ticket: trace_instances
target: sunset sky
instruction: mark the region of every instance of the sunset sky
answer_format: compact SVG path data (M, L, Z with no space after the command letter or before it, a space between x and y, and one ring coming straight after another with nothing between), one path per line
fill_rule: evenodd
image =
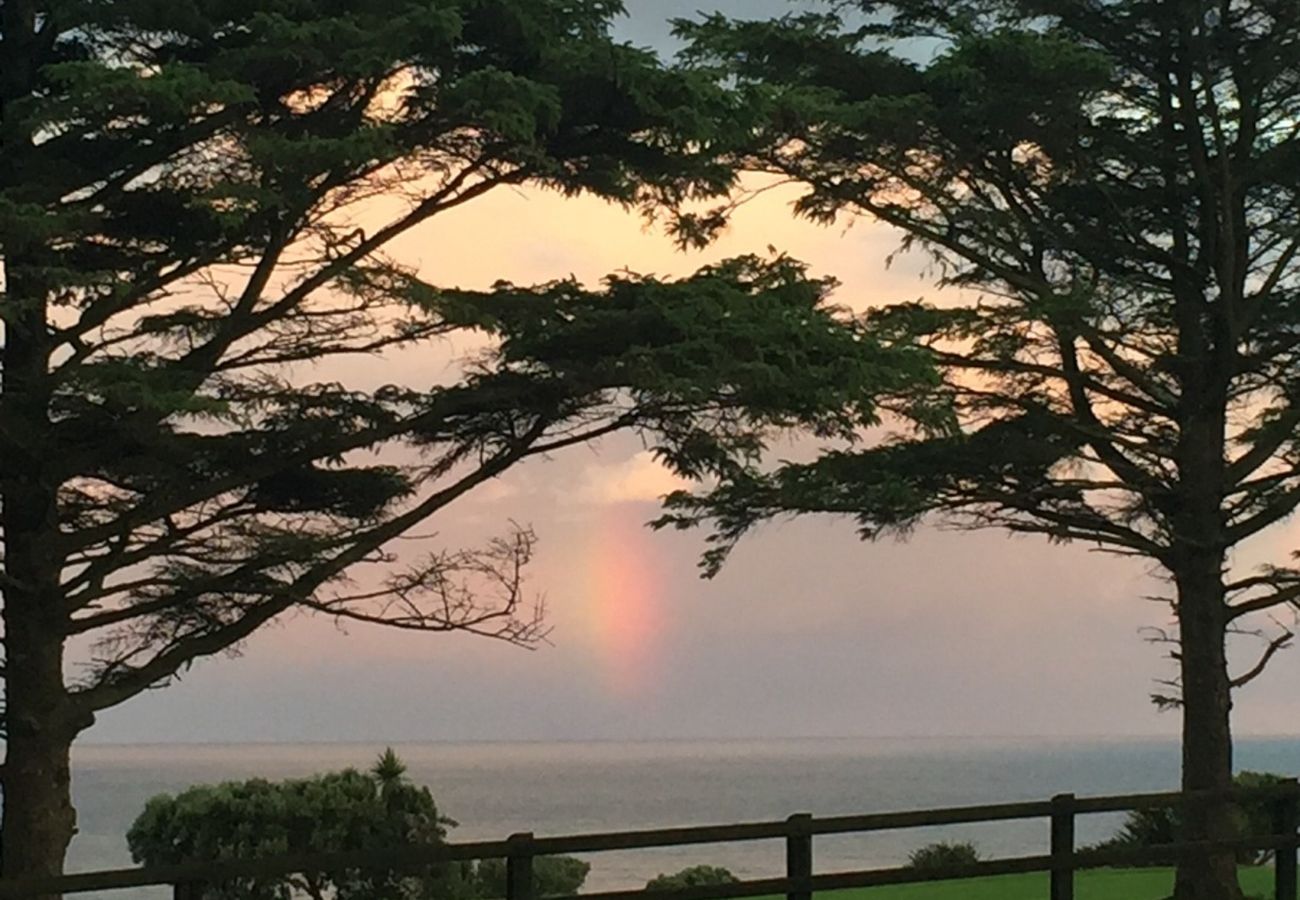
M703 535L652 533L643 527L674 482L633 439L620 439L526 465L449 511L432 526L450 546L467 545L501 531L511 519L533 525L540 538L531 586L547 598L553 643L531 652L465 636L418 636L296 618L256 636L237 659L200 662L177 687L150 693L102 715L91 741L559 739L861 735L1106 735L1175 733L1177 716L1158 714L1146 698L1173 667L1138 629L1167 623L1168 608L1143 600L1163 588L1141 564L1035 539L920 529L906 542L859 543L849 522L814 519L768 526L742 544L718 579L701 581L696 568ZM712 260L774 246L843 282L836 301L857 308L936 295L923 257L913 254L884 266L898 235L864 220L821 228L790 218L791 193L773 193L746 208L722 241L705 253L681 254L633 215L598 202L526 191L501 191L435 220L392 248L434 282L478 287L502 278L525 284L571 275L593 284L616 269L681 276ZM1240 733L1300 732L1300 651L1290 651L1236 700L1235 722ZM628 0L633 15L620 26L628 40L668 48L664 19L705 9L761 17L789 10L786 0ZM384 380L434 381L445 363L406 355L381 368ZM1293 525L1272 533L1237 564L1284 559L1295 545ZM374 362L356 362L350 375L364 375Z

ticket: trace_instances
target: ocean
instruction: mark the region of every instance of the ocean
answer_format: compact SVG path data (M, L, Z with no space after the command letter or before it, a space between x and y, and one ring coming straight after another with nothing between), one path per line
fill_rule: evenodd
M640 742L432 743L395 746L413 780L430 786L442 812L459 822L451 840L493 840L526 830L542 835L779 819L796 812L832 815L1047 798L1062 791L1086 795L1176 788L1179 754L1176 741L1160 739L924 739L821 739ZM287 778L350 767L367 768L383 748L382 744L82 745L74 752L74 792L80 827L70 852L69 870L80 871L131 865L124 834L149 797L199 784L252 777ZM814 863L818 872L898 864L916 847L936 839L972 840L986 857L1046 852L1048 833L1045 819L817 838ZM587 890L641 887L650 877L698 863L726 866L743 879L783 875L784 847L771 842L591 854ZM1241 769L1300 775L1300 737L1239 739L1236 758ZM1119 815L1080 817L1077 840L1085 844L1112 834ZM133 891L104 896L151 898L169 896L159 891Z

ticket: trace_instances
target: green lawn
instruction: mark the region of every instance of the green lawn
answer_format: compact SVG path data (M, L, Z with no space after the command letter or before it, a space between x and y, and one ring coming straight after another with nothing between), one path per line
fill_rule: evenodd
M1048 877L1047 872L925 884L913 884L833 892L836 900L1048 900ZM1084 871L1076 876L1076 900L1160 900L1172 891L1173 869L1103 870ZM1243 868L1239 879L1247 896L1272 898L1272 870L1268 868Z

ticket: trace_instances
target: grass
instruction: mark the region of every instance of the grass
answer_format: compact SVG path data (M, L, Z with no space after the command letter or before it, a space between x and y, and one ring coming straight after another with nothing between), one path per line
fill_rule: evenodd
M1021 875L998 876L976 879L848 890L833 893L836 900L1047 900L1049 883L1047 872ZM1081 872L1076 877L1076 900L1162 900L1172 892L1173 869L1152 868L1148 869L1104 869ZM1272 898L1272 868L1252 867L1242 869L1240 875L1242 888L1248 897Z

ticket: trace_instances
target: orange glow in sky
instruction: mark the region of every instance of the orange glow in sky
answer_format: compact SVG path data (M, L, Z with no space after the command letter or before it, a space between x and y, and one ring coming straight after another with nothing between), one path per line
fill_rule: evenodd
M581 595L587 612L589 638L593 643L607 691L621 697L639 696L654 686L662 663L663 638L666 624L662 593L652 545L653 535L615 507L601 516L588 533L588 547L578 563L583 566Z

